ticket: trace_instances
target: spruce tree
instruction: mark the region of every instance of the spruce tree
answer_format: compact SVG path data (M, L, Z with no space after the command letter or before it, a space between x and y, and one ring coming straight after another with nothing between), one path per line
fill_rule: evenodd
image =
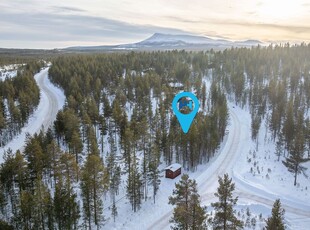
M195 180L191 180L187 174L183 174L179 183L176 183L176 187L173 191L173 195L169 197L169 204L175 205L172 219L169 221L174 224L172 228L176 230L178 229L191 230L202 229L206 229L206 219L207 217L206 212L206 208L201 206L200 201L200 197L197 190L197 184Z
M214 195L219 198L219 201L211 204L214 209L215 213L215 215L213 219L213 225L214 229L219 230L229 230L240 229L244 226L243 225L242 221L238 220L235 214L236 211L232 208L236 205L238 198L238 197L234 198L232 194L235 188L235 184L233 183L231 178L229 178L228 174L224 174L224 176L223 177L219 177L218 182L219 182L219 186L216 193Z
M272 216L267 219L266 221L267 227L266 225L266 230L285 230L284 217L285 210L281 207L281 203L279 199L278 199L274 202L272 210Z

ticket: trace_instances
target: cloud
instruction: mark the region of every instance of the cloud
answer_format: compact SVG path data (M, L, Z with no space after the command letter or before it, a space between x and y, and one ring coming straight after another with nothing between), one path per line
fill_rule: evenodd
M181 17L175 16L165 16L163 17L169 20L171 20L177 22L192 23L198 23L202 22L198 20L194 20Z
M233 21L225 20L227 21L221 20L212 20L211 22L219 25L234 26L238 26L250 28L254 28L252 27L265 29L280 30L285 31L293 33L301 33L310 34L310 26L306 25L285 25L281 24L263 23L253 23L241 21Z
M102 44L111 44L131 40L139 41L156 32L177 34L175 33L187 33L184 31L170 28L160 27L149 25L142 25L132 24L121 21L101 17L72 14L65 14L49 12L50 13L27 13L21 12L17 13L11 12L2 12L0 15L0 27L1 31L0 40L5 41L35 41L80 41L93 43L94 42L102 42ZM72 8L66 9L72 11ZM80 9L73 9L75 11Z
M59 6L52 6L51 8L54 10L68 12L86 12L86 11L80 8L75 7Z

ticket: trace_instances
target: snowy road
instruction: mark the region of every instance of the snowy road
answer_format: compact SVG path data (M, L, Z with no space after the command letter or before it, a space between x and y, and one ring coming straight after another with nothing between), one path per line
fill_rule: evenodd
M53 85L48 78L48 71L49 67L42 70L34 76L37 83L40 89L40 102L37 108L33 114L29 118L28 122L22 130L20 135L17 136L4 147L0 148L0 163L3 162L3 154L4 150L11 148L14 152L19 149L22 149L25 141L26 133L32 134L37 133L43 128L47 129L53 122L55 120L58 110L62 108L65 101L65 97L63 91Z
M294 200L290 200L267 191L254 184L252 184L242 179L242 178L238 173L238 168L234 167L239 158L241 149L245 147L248 142L250 129L246 125L238 116L234 108L230 105L230 123L229 128L230 132L225 143L220 150L220 153L211 165L205 171L195 178L198 184L198 190L201 195L202 203L209 206L211 202L216 201L214 194L218 185L218 176L222 176L224 173L228 173L232 177L236 187L235 195L239 196L239 202L251 204L258 204L266 207L271 208L275 199L280 198L283 205L286 211L286 215L291 229L304 229L304 226L309 226L310 222L310 205L300 202ZM171 210L163 211L161 216L149 224L148 229L169 229L169 220L172 215L172 206Z

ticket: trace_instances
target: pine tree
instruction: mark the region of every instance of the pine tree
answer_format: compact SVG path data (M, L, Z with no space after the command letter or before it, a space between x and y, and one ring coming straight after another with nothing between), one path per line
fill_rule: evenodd
M111 153L107 158L107 171L109 176L110 190L113 201L115 197L116 194L117 196L119 188L121 181L121 170L116 161L115 153Z
M238 220L235 214L235 210L233 208L236 204L238 200L238 197L234 198L232 194L235 188L235 184L233 183L231 177L230 180L228 174L224 174L224 177L219 177L218 182L219 182L219 186L216 193L214 195L219 198L219 201L211 204L215 211L215 215L213 219L213 225L214 229L223 230L227 230L240 229L244 226L243 225L242 221Z
M285 166L287 167L288 171L294 174L294 186L296 186L297 182L297 176L302 173L305 175L306 167L302 166L302 163L306 162L309 159L304 158L304 152L305 148L304 141L304 137L303 133L301 128L301 130L299 130L295 138L292 143L292 147L290 148L290 152L289 156L284 160L286 161L282 161Z
M57 169L58 169L58 167L60 159L62 152L60 148L54 140L49 144L47 145L46 150L47 154L46 154L49 158L47 169L49 172L50 177L54 179L54 185L56 182L56 180L59 173Z
M203 110L205 110L205 106L206 100L207 99L206 96L206 85L207 84L203 83L202 88L202 99L201 97L202 102L202 106Z
M187 174L183 174L179 183L176 183L176 187L173 191L173 195L169 197L169 204L176 205L173 212L173 216L170 222L174 223L173 229L195 230L196 229L206 229L206 219L207 217L206 212L206 208L201 206L200 201L200 197L197 191L197 185L195 180L191 180Z
M30 191L22 190L20 194L20 198L18 206L16 206L16 209L15 218L13 218L13 221L16 228L18 227L22 229L33 229L33 225L34 219L33 221L34 215L34 210L33 208L35 205L34 201L33 196Z
M283 134L286 145L286 148L289 152L291 148L291 143L294 138L295 131L294 124L294 119L293 104L292 99L288 104L286 112L286 115L283 126Z
M33 216L33 229L53 229L54 223L53 204L50 193L47 187L45 186L40 178L37 178L35 182L35 187L34 192L32 196L33 202L33 206L31 207Z
M78 166L75 160L75 156L69 153L63 153L60 158L57 168L57 176L59 181L63 181L65 183L62 185L66 186L68 191L69 191L72 186L72 184L78 180L79 167Z
M285 230L284 217L285 210L281 207L281 203L279 199L278 199L274 202L272 210L272 216L267 219L266 222L266 230Z
M56 186L53 203L54 210L55 216L55 222L59 230L72 229L77 229L78 227L78 221L80 216L79 211L79 205L77 204L77 200L76 198L77 196L73 191L72 187L67 187L69 186L64 185L62 181L59 181L56 185Z
M76 162L78 165L79 161L79 154L81 153L83 149L83 145L80 135L77 131L73 131L71 139L69 143L69 147L71 152L75 155Z
M127 196L132 206L132 210L135 212L140 209L142 201L143 195L142 178L137 166L137 161L135 157L133 157L132 161L133 163L132 164L130 173L128 173L127 186Z
M26 143L25 152L24 150L25 157L29 163L28 165L31 172L32 176L42 178L43 171L44 167L44 154L37 135L33 136L35 137L29 137L31 136L26 137Z
M105 118L109 118L112 114L112 109L108 100L108 99L105 94L103 94L102 99L102 101L104 105L104 110L103 108L104 116Z
M118 214L115 200L114 199L111 211L111 213L113 217L113 221L115 222L116 217Z
M20 195L22 190L29 186L29 171L27 167L27 164L19 151L14 155L10 149L4 153L4 163L1 164L0 169L0 181L1 189L3 189L4 194L6 201L4 199L3 203L7 203L9 201L11 208L10 213L15 215L17 211L14 207L18 206L19 200Z
M261 118L256 114L257 115L252 115L251 123L252 139L252 140L256 140L257 144L258 142L258 135L261 122Z
M108 154L107 161L107 172L109 176L110 190L110 192L113 204L112 206L111 213L113 217L114 222L117 215L116 199L116 195L118 194L119 187L121 183L121 169L119 165L118 167L116 160L116 155L115 157L116 152L113 150L112 149L113 147L111 146L111 152L109 156ZM111 138L111 141L114 142L114 138Z
M99 127L101 139L101 152L103 155L104 147L104 137L107 133L107 127L105 119L106 118L102 115L100 115L99 120Z
M5 230L14 230L14 227L8 223L2 220L0 220L0 229Z
M3 99L0 95L0 135L2 135L2 130L6 127L5 114L4 106L3 101ZM0 140L0 146L1 146L5 143L1 143L1 141Z
M81 184L83 203L84 215L84 219L88 228L91 229L92 221L98 228L103 220L102 212L103 214L103 206L102 197L103 193L107 190L108 186L108 176L105 168L102 161L98 155L90 154L87 158L84 166L82 170L81 180Z
M152 185L153 189L153 200L155 204L155 200L159 186L161 182L160 177L160 172L158 168L159 162L159 149L156 147L154 147L154 151L155 150L152 154L152 159L150 163L149 161L148 172L148 180L150 185Z
M280 160L280 158L284 150L283 147L283 139L281 134L280 134L278 139L276 143L276 149L275 153L278 158L277 159L279 162Z

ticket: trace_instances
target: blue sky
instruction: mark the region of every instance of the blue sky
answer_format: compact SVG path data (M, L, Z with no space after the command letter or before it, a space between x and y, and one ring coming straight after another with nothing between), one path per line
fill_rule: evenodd
M31 48L57 48L80 45L99 45L116 44L136 42L144 39L156 32L175 34L195 34L236 40L257 39L268 42L273 41L310 42L310 4L305 0L195 0L155 0L151 1L143 0L92 0L88 1L76 0L56 0L52 1L42 0L1 0L0 5L0 47Z

